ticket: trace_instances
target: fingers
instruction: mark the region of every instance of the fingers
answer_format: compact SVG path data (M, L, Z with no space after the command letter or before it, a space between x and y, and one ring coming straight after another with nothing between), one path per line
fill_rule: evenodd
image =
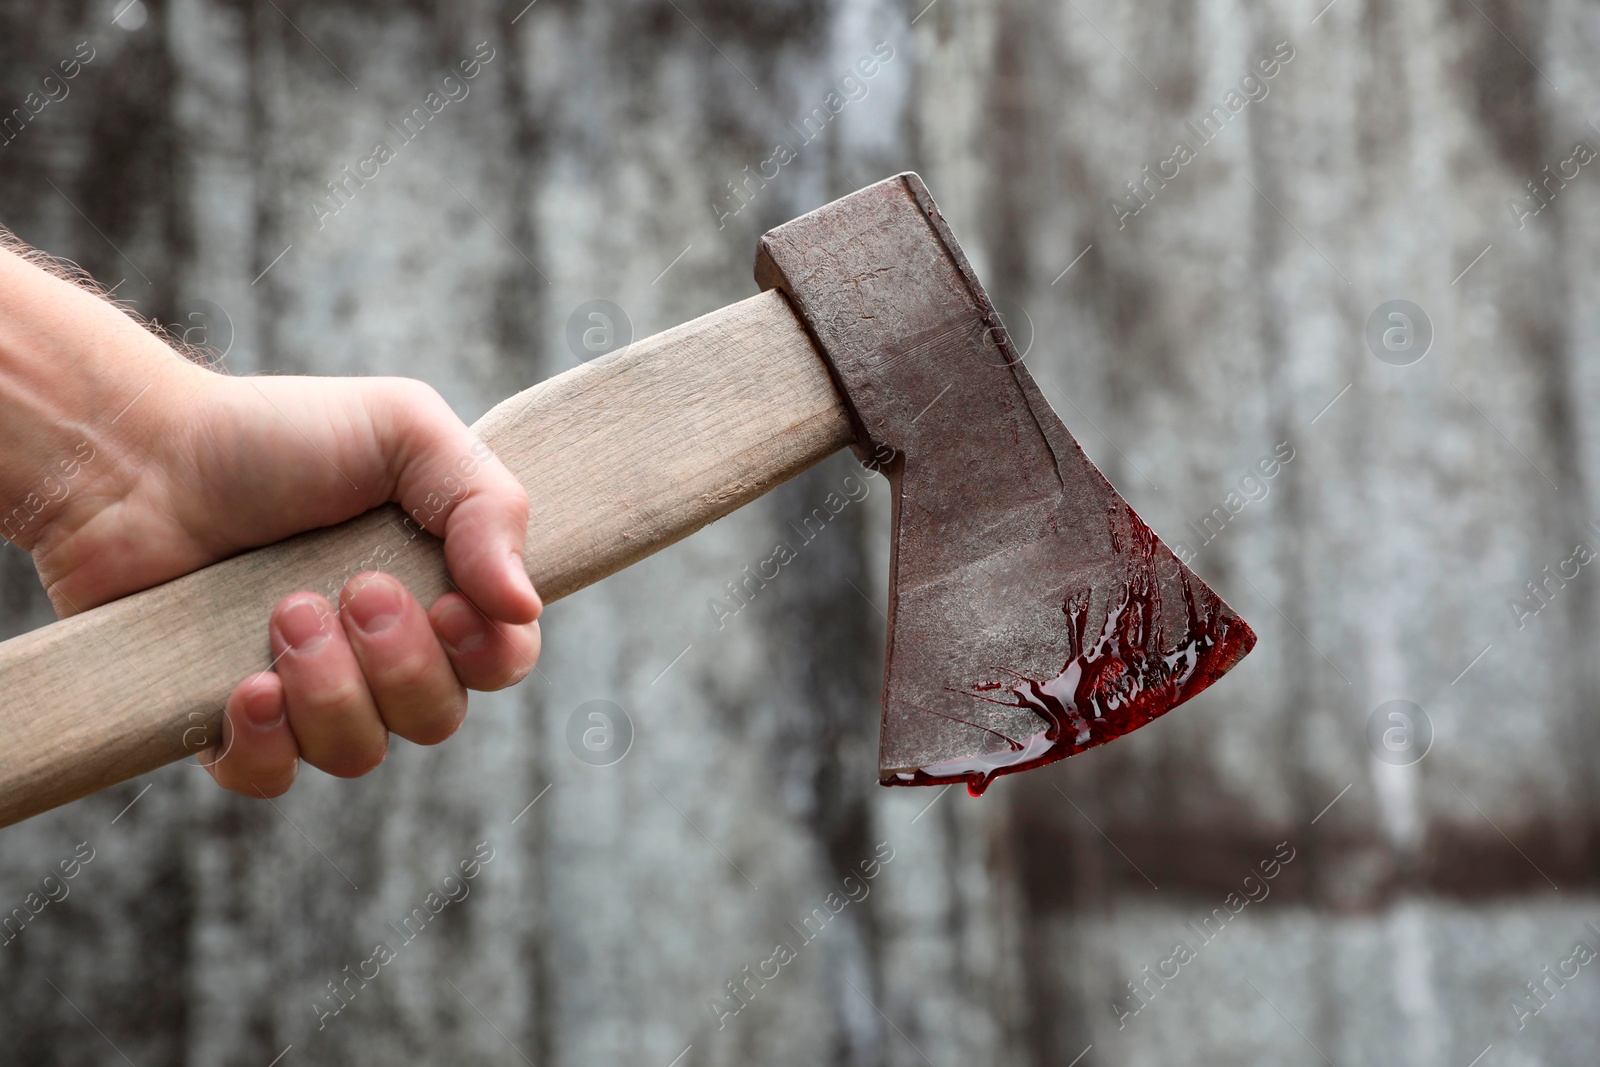
M494 620L459 593L445 594L428 613L394 577L374 571L351 580L342 591L337 615L323 597L305 592L285 598L272 613L270 628L276 672L251 675L234 690L226 710L222 745L201 761L223 787L251 796L278 796L292 785L300 758L336 777L356 777L374 769L386 756L389 731L417 744L434 745L456 732L467 710L466 690L496 691L519 682L534 668L541 646L538 622L517 624Z
M428 614L428 618L453 667L455 676L470 690L495 691L519 682L532 670L540 652L541 636L537 621L519 625L492 620L463 596L452 593L439 597Z
M396 495L408 513L432 533L445 539L445 559L458 589L495 621L521 625L537 619L542 605L524 569L523 552L528 516L527 491L432 389L415 381L391 379L371 393L372 418L382 448L396 458Z
M342 591L340 619L379 716L390 731L415 744L433 745L452 735L466 715L467 694L420 605L395 578L375 572L354 578Z
M224 729L230 748L207 763L220 783L245 793L283 790L293 778L294 753L336 777L363 775L383 761L390 731L416 743L433 744L455 732L466 712L465 689L498 690L525 678L539 653L541 603L522 562L529 508L526 490L429 386L407 379L250 382L251 393L269 401L272 416L260 423L229 418L222 423L244 426L232 448L216 450L196 476L202 507L186 528L212 532L206 548L216 554L338 520L386 499L399 501L415 522L444 541L444 557L457 590L426 612L392 577L366 576L342 593L337 614L323 597L299 593L279 603L269 622L276 680L247 679L231 699ZM355 488L305 492L303 476L282 476L303 442L324 462L306 464ZM274 458L269 465L243 462L263 454ZM227 412L244 409L230 399Z
M250 796L273 798L287 791L295 779L299 761L299 748L287 720L282 682L276 674L263 672L249 676L235 688L226 704L222 740L218 747L201 754L199 760L222 787Z
M282 600L272 614L270 628L277 673L282 680L289 723L305 761L336 777L357 777L377 767L387 752L387 732L345 631L326 600L314 594L295 594Z

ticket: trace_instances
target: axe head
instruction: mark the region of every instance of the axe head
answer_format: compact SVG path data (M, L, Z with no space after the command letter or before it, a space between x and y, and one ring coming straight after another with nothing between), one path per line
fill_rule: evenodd
M1209 686L1255 645L1253 630L1155 536L1084 454L1023 367L995 311L918 175L906 173L871 186L766 233L757 252L756 281L785 292L828 363L855 425L857 455L889 478L893 502L888 631L880 747L880 781L887 786L964 782L976 796L998 775L1037 767L1112 740L1156 718Z

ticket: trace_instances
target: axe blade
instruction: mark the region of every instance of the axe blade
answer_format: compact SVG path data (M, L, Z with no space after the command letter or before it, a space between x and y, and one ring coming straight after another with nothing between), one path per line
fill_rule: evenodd
M854 423L857 455L889 477L894 508L879 781L887 786L962 783L976 796L997 776L1047 764L1132 732L1208 687L1254 647L1253 630L1159 540L1082 452L1033 381L920 177L908 172L866 188L766 233L757 254L756 276L763 289L782 288L828 363Z

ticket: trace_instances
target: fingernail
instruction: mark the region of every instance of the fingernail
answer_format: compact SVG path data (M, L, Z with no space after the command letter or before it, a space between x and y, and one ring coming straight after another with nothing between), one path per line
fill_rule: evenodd
M487 639L484 627L476 610L467 604L459 601L454 601L439 612L436 629L442 641L450 651L458 654L475 651L485 646Z
M313 600L300 600L292 603L278 613L277 620L278 631L283 640L296 651L307 651L317 648L330 637L325 615Z
M270 693L258 690L249 694L244 701L244 716L253 728L264 731L274 729L284 721L283 704Z
M372 574L361 579L354 592L346 598L344 608L358 629L368 635L381 634L398 624L404 606L400 588L395 580L383 574Z

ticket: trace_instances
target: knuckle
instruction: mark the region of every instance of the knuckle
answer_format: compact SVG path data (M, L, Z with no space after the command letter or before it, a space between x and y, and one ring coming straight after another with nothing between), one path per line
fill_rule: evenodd
M459 421L446 400L430 385L419 380L407 378L395 378L386 380L391 393L392 403L397 409L425 419L430 423L455 423Z
M430 384L418 379L398 376L381 379L381 385L390 391L396 400L403 404L422 406L430 406L444 402L441 396Z
M315 721L338 717L359 709L365 702L365 690L361 682L354 679L346 679L313 688L301 694L292 703L293 709L301 715Z
M507 499L526 524L531 505L529 495L524 485L507 470L505 476L506 484L505 493Z
M374 691L382 694L398 696L435 692L440 688L438 665L433 657L422 650L375 662L368 671L368 678Z
M507 468L496 462L493 470L500 484L498 487L504 499L513 504L525 508L529 505L530 498L526 488L520 480Z

